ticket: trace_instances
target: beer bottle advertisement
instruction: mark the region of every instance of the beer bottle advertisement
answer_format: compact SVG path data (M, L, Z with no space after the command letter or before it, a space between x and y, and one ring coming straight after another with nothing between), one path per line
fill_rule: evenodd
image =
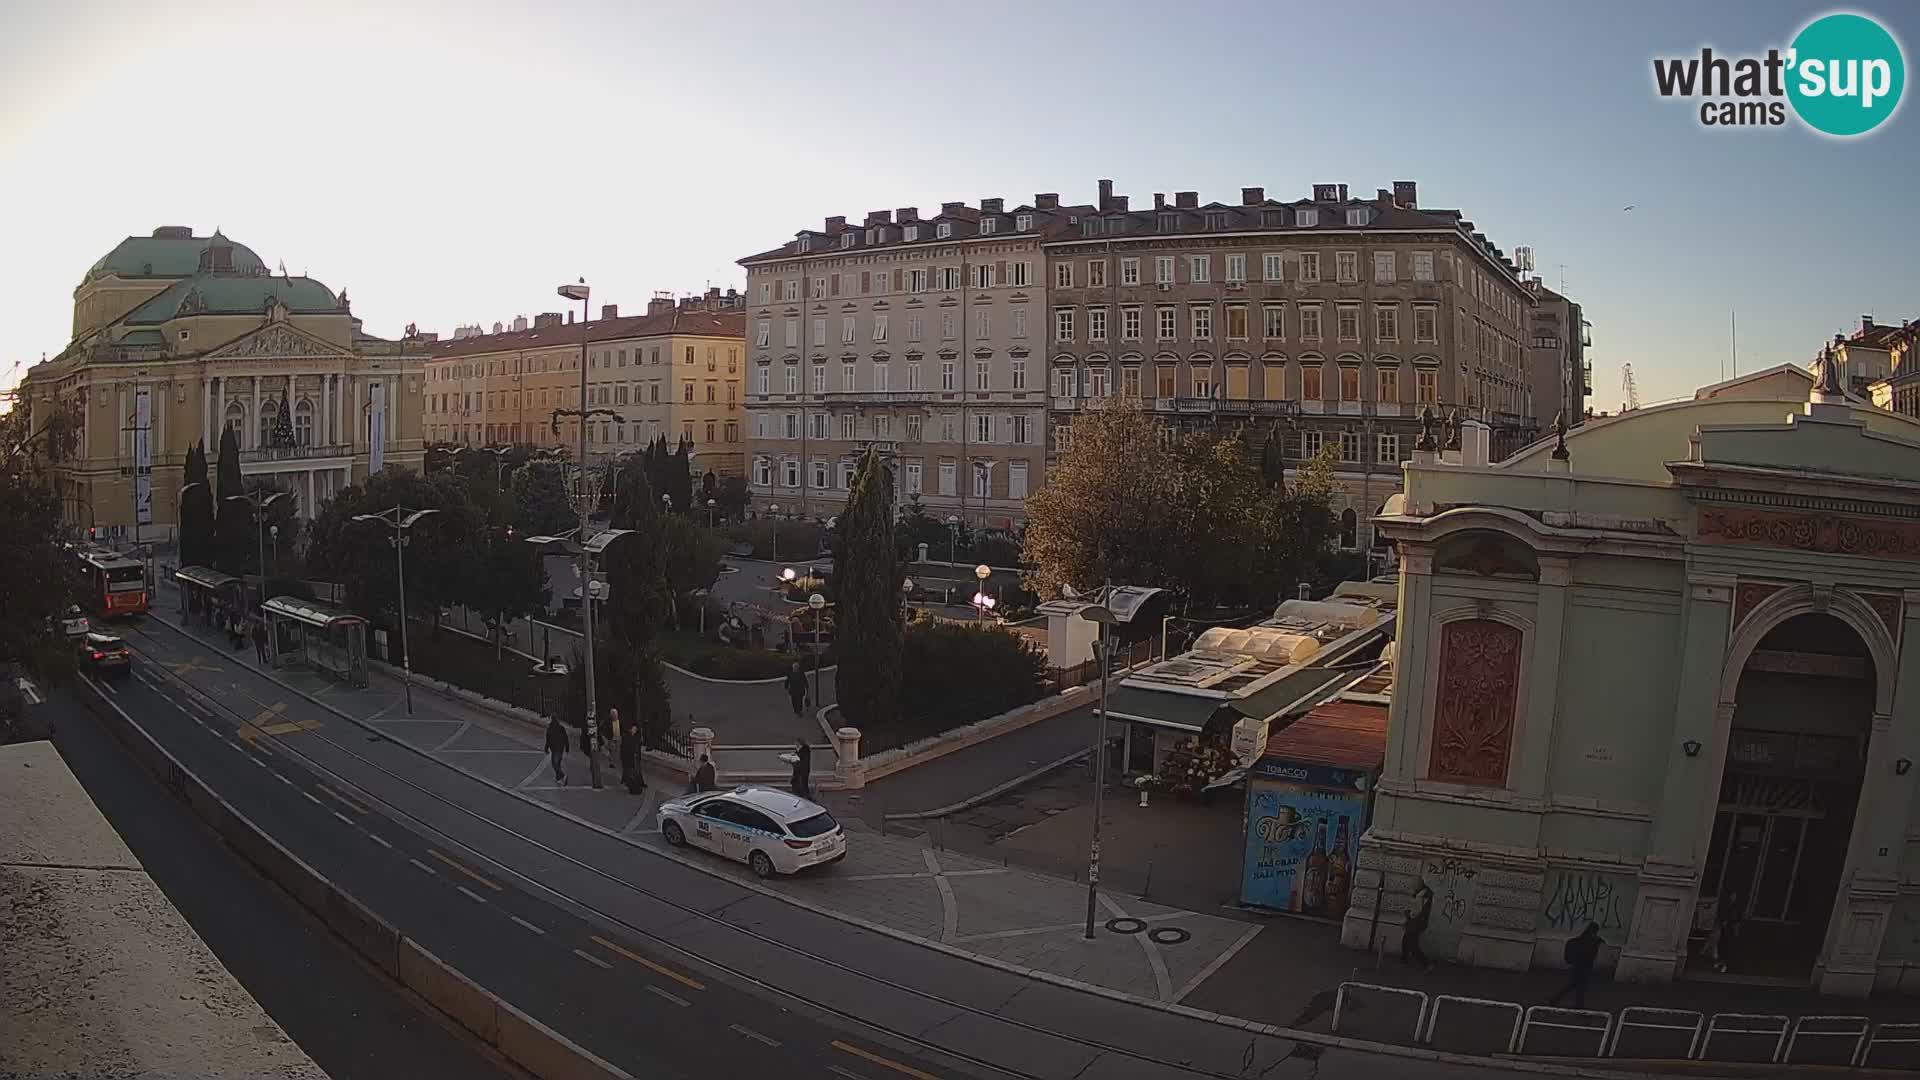
M1364 820L1365 797L1362 793L1311 788L1255 779L1249 792L1243 865L1242 902L1275 910L1337 917L1342 914L1350 888L1352 842ZM1343 819L1349 823L1346 842L1340 842L1335 824ZM1340 895L1333 895L1336 865L1340 866ZM1337 865L1333 855L1345 846Z

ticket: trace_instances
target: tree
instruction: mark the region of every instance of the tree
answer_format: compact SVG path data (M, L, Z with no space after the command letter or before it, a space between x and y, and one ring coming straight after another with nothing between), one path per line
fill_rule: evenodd
M727 476L720 479L717 492L713 497L718 503L717 511L721 519L727 521L737 521L743 516L750 499L750 494L746 478L742 476Z
M724 546L714 534L694 522L692 515L671 515L661 519L659 544L669 604L667 614L673 626L679 626L681 604L700 602L691 594L711 587L720 575Z
M635 534L615 540L603 553L609 597L599 609L605 613L606 645L614 677L608 681L609 703L622 706L626 716L633 718L649 742L656 742L671 726L671 703L659 651L658 636L667 608L668 583L662 525L654 491L647 480L645 458L629 458L615 475L610 527L630 530Z
M923 620L905 630L901 656L901 695L898 723L898 743L992 717L1039 699L1045 690L1046 658L1019 635L1002 627ZM844 704L847 653L842 651L838 687Z
M291 407L287 396L284 392L277 412L272 434L274 447L289 447L295 445L296 438L293 426Z
M212 563L219 569L229 574L242 574L255 558L256 540L253 534L252 510L245 502L231 497L244 494L245 490L240 467L238 439L234 429L228 428L222 431L217 464L217 482L215 492L215 540Z
M20 660L45 673L58 674L72 659L49 620L77 600L76 577L60 542L60 504L47 465L70 452L76 426L64 419L66 410L58 406L37 431L33 426L33 410L22 406L0 415L0 520L6 523L0 535L0 619L0 661Z
M547 593L548 577L538 548L515 535L509 526L493 526L486 529L478 556L479 574L475 580L473 593L468 600L469 606L482 615L496 642L496 660L501 657L504 639L502 630L508 621L543 611Z
M839 517L839 542L834 574L836 602L835 644L839 663L835 687L843 713L851 723L878 727L891 724L898 714L901 679L901 571L895 543L893 513L894 490L891 471L870 448L855 474L845 510Z
M1043 596L1055 596L1065 584L1084 589L1107 582L1164 585L1172 584L1166 563L1167 545L1163 530L1172 500L1173 457L1159 425L1135 400L1118 398L1102 408L1082 413L1073 420L1071 448L1050 471L1047 485L1029 497L1022 555L1029 588Z
M349 604L364 616L398 615L398 580L390 526L353 520L356 515L380 513L397 506L410 510L434 509L440 512L420 520L409 531L409 545L405 550L408 606L415 615L426 615L437 627L440 611L450 604L468 602L480 572L477 539L485 530L482 518L467 496L463 480L446 471L426 478L405 468L391 466L360 484L343 489L326 502L309 527L308 565L312 572L346 585Z
M523 536L558 535L577 527L577 515L567 495L563 469L559 464L534 458L513 471L510 482L513 510L512 522L517 532Z
M670 496L674 511L684 513L692 507L693 489L692 471L693 445L691 437L683 435L675 452L668 464L665 492Z
M214 560L215 542L214 491L210 481L204 441L197 441L188 451L181 502L180 548L179 557L181 566L210 566Z

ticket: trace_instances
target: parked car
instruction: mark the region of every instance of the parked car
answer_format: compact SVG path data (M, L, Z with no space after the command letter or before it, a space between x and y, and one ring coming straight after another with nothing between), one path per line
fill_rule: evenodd
M69 639L79 639L90 632L90 623L83 611L77 605L70 607L60 621L61 632Z
M108 634L89 632L83 637L79 651L79 658L83 667L98 675L115 674L124 674L130 670L132 659L130 650L122 639Z
M658 810L659 827L670 846L691 845L746 864L759 878L795 873L810 866L840 861L848 851L844 830L822 806L782 790L759 786L741 786L731 790L691 794L664 802Z

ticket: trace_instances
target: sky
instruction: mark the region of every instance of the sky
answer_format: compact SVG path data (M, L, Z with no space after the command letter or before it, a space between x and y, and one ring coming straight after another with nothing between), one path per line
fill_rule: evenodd
M1143 205L1156 190L1235 202L1242 185L1297 199L1316 182L1347 183L1357 193L1415 179L1422 206L1460 208L1503 250L1532 244L1543 278L1584 305L1593 327L1594 409L1619 408L1622 365L1631 363L1644 402L1681 397L1727 373L1810 359L1822 341L1872 313L1881 323L1919 316L1920 110L1910 103L1869 137L1835 141L1798 126L1718 132L1700 126L1695 107L1655 96L1652 58L1782 48L1825 4L1374 0L1366 5L1086 3L734 2L706 5L331 0L304 5L29 0L9 7L0 51L0 180L7 238L0 246L0 387L67 343L73 290L89 265L122 239L167 224L222 231L276 264L346 290L369 332L394 337L409 323L440 333L560 308L554 286L584 276L601 302L640 312L651 292L743 284L737 258L775 246L829 215L1001 196L1012 206L1041 191L1088 203L1102 177ZM1920 5L1884 0L1849 9L1876 17L1920 60Z

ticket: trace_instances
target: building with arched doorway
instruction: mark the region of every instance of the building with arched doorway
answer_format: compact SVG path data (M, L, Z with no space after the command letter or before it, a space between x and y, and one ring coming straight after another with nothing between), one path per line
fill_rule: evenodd
M1795 400L1770 383L1603 418L1493 465L1436 453L1427 436L1406 470L1405 492L1376 520L1401 562L1398 644L1388 752L1342 938L1351 945L1395 941L1411 896L1422 884L1434 892L1426 951L1473 964L1511 968L1558 965L1565 937L1596 921L1607 943L1602 960L1620 979L1661 981L1700 974L1802 981L1836 994L1920 990L1920 811L1913 762L1920 758L1920 424L1846 396L1830 368Z

